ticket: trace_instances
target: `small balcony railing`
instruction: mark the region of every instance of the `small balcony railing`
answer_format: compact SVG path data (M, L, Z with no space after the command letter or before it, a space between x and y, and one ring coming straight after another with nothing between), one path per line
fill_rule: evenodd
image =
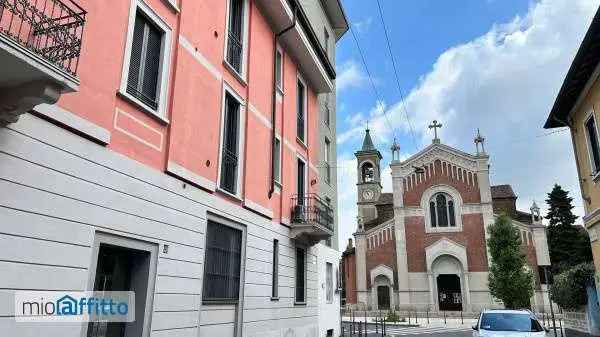
M292 224L314 224L319 225L333 232L333 221L334 223L333 209L315 194L310 193L306 195L296 195L292 197L292 209L291 220Z
M38 55L72 75L76 76L82 45L82 36L87 12L73 1L67 0L0 0L0 32L28 50Z

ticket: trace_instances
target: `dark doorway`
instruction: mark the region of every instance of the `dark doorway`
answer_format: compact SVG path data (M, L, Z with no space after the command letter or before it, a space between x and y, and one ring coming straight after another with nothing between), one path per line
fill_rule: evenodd
M439 304L439 309L447 311L462 311L462 297L460 279L458 275L454 274L442 274L437 277L438 300Z
M135 291L135 321L130 323L120 322L90 322L88 326L87 337L117 337L142 336L146 303L146 296L148 288L148 277L150 270L150 252L132 249L106 244L100 244L98 254L94 284L94 291L100 292L107 291Z
M378 309L390 309L390 294L389 287L387 286L378 286L377 288L378 302Z

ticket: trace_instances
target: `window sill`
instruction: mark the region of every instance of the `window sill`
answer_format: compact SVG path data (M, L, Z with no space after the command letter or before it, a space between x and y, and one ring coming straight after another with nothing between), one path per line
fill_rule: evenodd
M228 197L232 198L238 201L243 201L240 195L234 194L220 187L219 188L218 186L216 190L221 193Z
M239 300L202 300L202 305L237 305L239 302Z
M305 302L296 302L295 300L294 305L295 306L307 306L307 303Z
M279 297L271 297L270 300L273 301L279 301Z
M308 147L304 141L297 137L296 136L296 141L299 145L306 150L308 149Z
M180 13L180 9L177 4L176 0L163 0L168 6L168 7L176 13Z
M144 112L148 114L159 122L165 125L169 124L171 122L166 118L157 113L157 111L152 109L152 108L138 100L138 99L126 92L127 91L118 90L117 95L129 103L135 106L140 109Z
M597 183L600 179L600 171L596 171L598 172L592 173L592 179L594 183Z
M462 231L462 227L426 227L426 233L439 233L456 232L460 232Z
M235 70L236 69L225 60L223 60L223 64L227 70L231 73L242 86L246 87L247 85L246 79L239 72Z

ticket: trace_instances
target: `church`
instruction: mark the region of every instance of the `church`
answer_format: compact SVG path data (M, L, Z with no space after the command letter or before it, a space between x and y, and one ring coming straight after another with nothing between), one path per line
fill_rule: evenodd
M392 193L382 193L381 170L382 153L374 146L368 127L365 133L362 148L355 153L357 160L357 195L358 218L353 246L351 238L342 258L343 283L346 306L361 309L376 310L380 309L478 312L482 309L502 307L502 303L491 295L488 286L488 270L490 262L486 241L488 237L487 229L499 214L507 214L521 234L521 248L527 258L528 266L535 276L534 294L530 302L533 309L544 310L548 302L547 286L542 267L550 265L545 227L542 223L539 208L534 203L528 213L516 209L517 197L510 185L490 186L489 159L484 146L485 139L478 134L474 141L476 152L471 154L443 144L437 136L437 128L442 126L435 121L431 127L436 132L432 144L407 159L400 160L400 147L394 142L391 148Z

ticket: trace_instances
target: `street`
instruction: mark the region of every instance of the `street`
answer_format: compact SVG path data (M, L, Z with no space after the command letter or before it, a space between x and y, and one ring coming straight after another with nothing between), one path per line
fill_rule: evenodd
M471 336L471 329L464 327L446 327L442 326L430 327L415 327L393 326L386 326L386 336L434 336L438 337L442 336L457 337L462 337ZM382 335L380 327L376 329L375 324L369 324L366 337L377 337ZM350 334L351 325L348 323L343 323L344 333L344 337L359 337L358 330L354 334Z

